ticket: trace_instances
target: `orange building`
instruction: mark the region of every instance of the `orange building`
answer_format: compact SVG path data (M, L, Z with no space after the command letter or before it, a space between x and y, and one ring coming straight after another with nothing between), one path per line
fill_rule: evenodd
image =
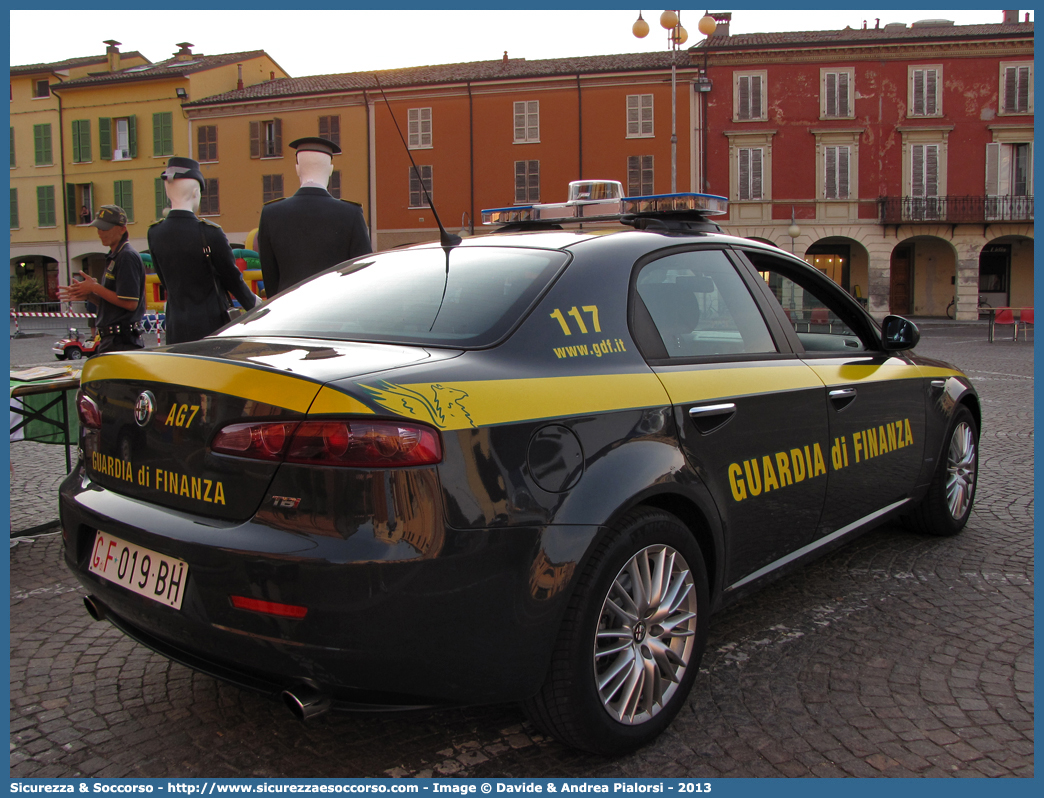
M231 224L223 223L231 238L256 226L263 200L292 195L298 188L293 158L265 150L258 158L248 139L251 125L279 126L282 144L299 136L322 134L324 120L337 119L343 153L335 159L340 196L363 204L376 249L436 238L439 232L421 187L428 188L444 225L451 231L473 227L483 208L565 200L569 181L584 178L620 180L628 193L665 193L671 191L671 63L676 65L677 190L696 191L694 109L697 72L686 53L663 52L530 61L513 59L277 80L186 104L191 125L214 125L218 139L238 142L212 173L241 188L235 197L222 198ZM409 163L412 154L421 175L419 180ZM404 148L391 114L408 145Z

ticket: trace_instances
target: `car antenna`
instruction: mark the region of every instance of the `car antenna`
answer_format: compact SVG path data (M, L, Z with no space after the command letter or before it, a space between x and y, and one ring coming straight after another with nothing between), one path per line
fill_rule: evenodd
M440 231L440 243L445 248L453 247L462 243L461 237L446 230L440 219L421 176L392 110L381 83L375 72L374 78L381 93L403 145L411 162L412 167L430 208L434 216Z

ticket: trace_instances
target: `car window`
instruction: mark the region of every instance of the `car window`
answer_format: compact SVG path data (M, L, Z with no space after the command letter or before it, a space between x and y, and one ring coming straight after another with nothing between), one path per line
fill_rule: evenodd
M514 326L570 258L560 251L506 247L460 247L447 251L441 248L423 248L379 253L330 269L313 279L266 302L264 306L222 332L222 336L271 335L467 347L488 345L498 340Z
M858 335L843 317L836 302L831 302L828 291L807 279L799 282L787 267L780 267L774 258L748 252L750 258L780 305L806 351L811 352L860 351L866 348Z
M637 291L649 312L669 357L682 358L777 351L763 318L742 279L723 252L716 250L700 250L672 254L651 262L642 268L637 280Z

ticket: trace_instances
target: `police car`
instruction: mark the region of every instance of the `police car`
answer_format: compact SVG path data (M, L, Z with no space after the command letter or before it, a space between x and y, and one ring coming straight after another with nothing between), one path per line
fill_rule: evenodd
M149 351L98 355L85 366L77 405L82 431L79 463L60 489L66 562L88 591L87 610L164 656L245 687L281 696L300 719L337 707L520 701L536 725L570 745L605 754L619 754L652 740L683 706L698 671L711 615L750 591L883 522L901 517L921 532L950 536L966 525L975 493L980 405L970 381L951 365L916 356L916 325L895 315L879 324L825 275L776 247L722 234L711 218L725 209L724 198L691 194L629 198L579 185L568 203L484 211L501 232L452 244L424 244L362 257L327 270L206 339Z

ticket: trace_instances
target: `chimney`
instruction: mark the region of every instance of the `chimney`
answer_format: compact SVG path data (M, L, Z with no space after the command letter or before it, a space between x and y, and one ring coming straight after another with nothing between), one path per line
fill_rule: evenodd
M710 38L727 37L730 35L729 29L732 13L730 12L710 12L710 16L715 20L716 27Z
M107 40L103 43L107 44L106 53L110 72L117 72L120 68L121 56L118 48L121 43L114 40Z
M193 60L194 56L190 48L194 47L192 43L184 42L175 44L180 49L173 54L176 61L188 61Z
M508 62L508 51L504 51L503 56L503 62L506 63Z
M1003 10L1003 24L1017 24L1018 22L1019 10Z
M237 89L244 89L243 74L243 64L237 64L238 72Z

